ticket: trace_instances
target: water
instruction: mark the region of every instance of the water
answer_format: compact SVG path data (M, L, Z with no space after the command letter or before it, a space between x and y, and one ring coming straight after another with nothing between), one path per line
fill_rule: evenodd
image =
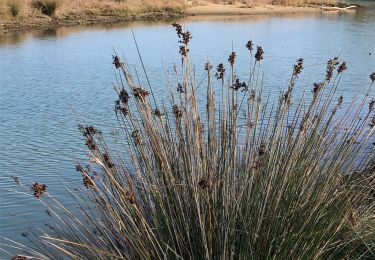
M159 102L168 95L163 72L163 62L172 71L173 63L179 64L178 45L176 35L169 23L155 23L136 23L111 26L75 27L26 32L19 32L0 35L0 187L1 191L0 220L0 235L25 242L21 235L31 223L42 225L48 221L47 215L42 212L38 201L32 197L29 188L23 189L16 185L10 176L19 176L22 183L27 187L34 182L47 183L48 191L67 204L71 204L71 200L64 190L63 183L69 180L68 187L82 186L80 176L75 171L75 161L85 156L86 151L76 125L83 121L91 123L102 129L107 137L116 124L113 108L116 97L112 87L115 73L111 57L114 49L125 56L130 64L140 66L131 34L132 25L155 92ZM236 74L245 76L248 69L248 52L244 46L250 38L265 51L263 64L265 91L270 91L273 97L285 88L295 60L300 57L305 58L305 69L300 78L296 91L309 93L313 83L323 79L327 60L335 56L347 61L349 68L342 81L340 92L346 101L357 95L362 96L370 81L368 75L375 70L375 9L350 13L276 16L190 18L182 21L193 34L190 50L192 59L197 69L197 78L200 79L204 63L208 60L215 65L223 61L227 66L228 55L233 48L238 57Z

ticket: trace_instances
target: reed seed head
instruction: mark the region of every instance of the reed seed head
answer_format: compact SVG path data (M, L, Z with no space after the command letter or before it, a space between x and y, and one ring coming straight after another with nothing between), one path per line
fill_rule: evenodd
M231 54L229 56L228 61L231 65L232 66L233 66L235 62L236 54L235 52L231 52Z
M10 259L13 260L26 260L29 258L25 256L15 255L17 256L14 256Z
M208 177L202 177L198 183L198 186L202 189L204 189L210 187L210 185Z
M264 52L261 46L257 46L257 51L255 55L255 58L257 62L261 62L259 61L263 60L263 56Z
M344 62L346 61L342 62L339 66L337 70L338 74L339 74L346 70L347 68L346 62Z
M145 99L149 94L149 92L145 90L140 87L136 87L133 89L133 93L134 97L140 100L145 101Z
M236 91L240 90L241 88L243 92L244 91L247 90L247 86L245 82L243 82L241 83L239 79L240 78L237 78L231 87L233 89Z
M79 163L77 166L76 164L76 171L79 172L83 172L84 169L83 168Z
M298 60L297 58L296 64L294 66L293 75L297 77L298 77L298 76L302 71L304 67L303 66L303 60L304 62L303 58L299 58Z
M374 72L370 74L370 78L372 81L373 83L375 80L375 72Z
M210 63L207 62L205 65L204 69L207 71L211 70L213 67Z
M177 23L172 23L172 25L175 29L179 38L180 38L182 33L183 33L183 29L181 25Z
M184 93L185 92L183 87L181 83L178 83L177 88L177 92L182 93Z
M176 118L180 118L182 117L182 113L181 109L178 109L180 108L176 105L174 105L173 108L173 112Z
M85 174L83 175L82 176L83 180L83 184L86 188L90 188L95 187L94 181L92 180L94 180L94 176L90 176L86 174Z
M130 204L135 204L136 202L136 200L135 193L130 191L126 191L125 194L125 195L127 199Z
M111 160L110 156L106 153L104 153L103 156L104 162L107 167L110 168L114 167L114 165Z
M34 192L34 198L35 196L38 200L46 191L47 185L44 184L34 183L31 188Z
M318 83L314 83L314 87L312 91L314 94L315 95L317 95L323 87L324 85L324 83L322 82Z
M326 81L328 81L329 82L332 78L333 74L333 70L334 71L336 67L339 63L338 57L333 57L335 58L331 59L327 62L326 75Z
M220 63L217 67L217 73L215 75L216 78L219 79L224 79L225 69L223 63Z
M166 113L162 113L157 107L153 112L153 115L160 117L164 115Z
M246 47L250 52L250 54L253 50L253 47L254 45L252 41L253 40L249 40L246 45Z
M258 155L261 156L265 155L266 153L266 148L267 150L265 143L262 142L260 145L260 147L258 149Z
M343 96L341 95L338 99L338 104L337 104L340 108L343 102Z
M179 52L182 56L187 57L187 55L189 51L189 49L185 46L180 46L180 48Z
M90 140L89 138L86 142L87 147L93 152L97 150L97 148L96 144L94 140L90 138Z
M123 88L122 88L119 94L119 99L122 103L127 104L130 97L127 91Z
M113 60L113 64L114 64L116 69L121 68L123 68L124 64L121 62L119 57L118 56L114 56L112 55Z

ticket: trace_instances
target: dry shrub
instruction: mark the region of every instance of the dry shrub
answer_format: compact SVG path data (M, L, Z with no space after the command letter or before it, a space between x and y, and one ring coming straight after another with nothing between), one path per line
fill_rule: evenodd
M48 16L53 16L55 13L60 3L58 0L33 0L32 3L32 7L36 9L40 10L41 13Z

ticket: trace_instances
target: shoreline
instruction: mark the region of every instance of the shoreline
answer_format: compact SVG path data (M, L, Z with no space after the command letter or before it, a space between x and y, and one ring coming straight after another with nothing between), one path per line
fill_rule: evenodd
M212 4L211 3L204 5L190 6L182 10L178 9L158 10L135 14L115 14L117 13L102 14L86 13L84 12L73 15L68 15L64 17L59 17L39 16L28 18L10 20L0 23L0 33L7 33L19 31L24 31L41 29L56 28L66 26L75 26L105 24L111 24L138 21L152 21L173 20L185 17L214 16L242 16L265 15L298 14L307 14L327 12L333 12L346 11L345 8L312 5L299 7L295 6L265 5L243 6L245 5L234 5ZM354 8L347 11L356 12Z

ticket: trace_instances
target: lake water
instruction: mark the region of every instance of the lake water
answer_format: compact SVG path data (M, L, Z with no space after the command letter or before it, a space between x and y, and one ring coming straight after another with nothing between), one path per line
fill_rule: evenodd
M25 190L16 185L10 176L19 176L21 181L26 187L35 182L47 183L49 192L65 203L70 204L71 200L64 190L63 183L70 181L67 185L71 188L82 185L81 177L75 170L75 160L85 157L86 151L77 128L79 122L89 122L101 128L107 136L116 125L115 115L113 109L116 96L111 83L115 81L115 71L111 57L114 49L130 63L139 66L136 50L131 35L131 27L133 28L156 95L159 101L168 96L163 70L163 63L172 70L174 63L180 64L176 34L169 22L153 23L136 23L107 26L75 27L26 32L0 34L0 189L1 194L0 217L0 235L23 241L22 233L26 232L29 225L42 225L48 221L47 215L42 212L38 202L26 188L28 195L17 193ZM305 67L295 91L309 93L314 82L321 81L325 74L325 64L328 59L337 56L348 62L348 70L343 77L340 90L346 101L358 94L363 96L364 90L369 84L369 74L375 70L375 9L346 13L330 13L305 15L236 17L189 18L181 21L194 35L190 47L192 61L196 65L198 82L205 63L208 59L214 66L223 61L227 66L228 55L232 49L237 52L238 59L236 75L247 75L249 55L244 45L250 38L265 51L263 64L265 91L270 92L273 97L286 87L295 60L300 57L305 58Z

